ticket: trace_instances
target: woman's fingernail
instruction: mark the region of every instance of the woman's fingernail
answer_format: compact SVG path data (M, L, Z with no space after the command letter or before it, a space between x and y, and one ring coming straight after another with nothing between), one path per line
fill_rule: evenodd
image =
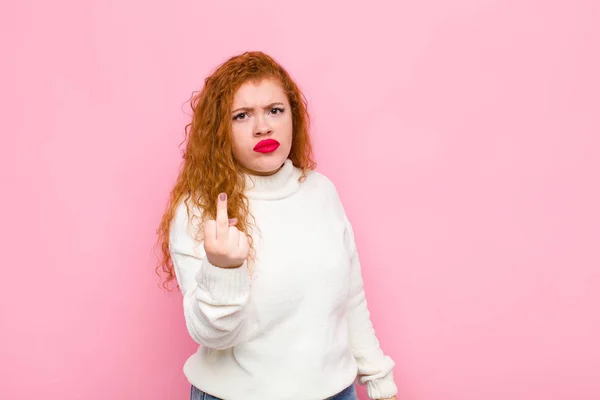
M225 201L227 197L226 193L221 193L219 196L219 197L221 201Z

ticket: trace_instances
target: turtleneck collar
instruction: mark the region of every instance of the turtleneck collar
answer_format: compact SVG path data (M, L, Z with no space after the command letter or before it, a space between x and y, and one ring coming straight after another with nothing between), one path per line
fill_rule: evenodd
M246 183L246 196L251 199L270 200L274 200L284 198L290 196L298 190L299 186L298 180L302 173L302 170L294 166L291 160L287 159L281 168L275 174L267 176L250 175L248 174L245 175Z

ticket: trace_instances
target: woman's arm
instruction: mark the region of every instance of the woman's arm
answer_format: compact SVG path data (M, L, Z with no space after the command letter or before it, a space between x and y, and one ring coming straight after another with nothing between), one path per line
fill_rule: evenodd
M348 218L344 215L346 223L346 241L349 247L351 256L351 284L349 302L349 327L350 341L355 359L358 365L358 382L362 385L367 385L368 396L372 399L394 399L398 389L395 384L392 371L395 365L392 359L384 354L381 349L371 321L364 290L359 257L355 242L352 226Z
M185 203L181 202L177 209L175 217L171 227L170 240L170 252L173 262L177 279L183 295L183 305L186 324L189 334L195 342L208 347L218 349L226 349L234 346L243 340L246 326L246 306L248 302L250 290L250 282L246 262L240 268L222 268L212 265L207 259L203 243L196 240L197 227L192 224Z

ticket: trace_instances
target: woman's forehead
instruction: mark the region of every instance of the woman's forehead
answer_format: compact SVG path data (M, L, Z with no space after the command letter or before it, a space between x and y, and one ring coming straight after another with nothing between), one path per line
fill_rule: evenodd
M262 107L269 104L281 102L286 104L287 100L287 97L281 84L276 79L268 78L257 81L248 81L241 85L234 94L233 105L234 108L245 107Z

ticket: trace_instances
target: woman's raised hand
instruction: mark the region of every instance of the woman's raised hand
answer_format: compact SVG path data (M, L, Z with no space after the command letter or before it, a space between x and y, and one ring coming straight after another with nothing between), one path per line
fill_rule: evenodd
M229 220L227 210L227 194L221 193L217 200L217 205L216 220L207 220L204 225L204 246L208 260L213 265L223 268L236 268L241 266L249 255L249 244L246 234L238 230L236 226L237 219Z

